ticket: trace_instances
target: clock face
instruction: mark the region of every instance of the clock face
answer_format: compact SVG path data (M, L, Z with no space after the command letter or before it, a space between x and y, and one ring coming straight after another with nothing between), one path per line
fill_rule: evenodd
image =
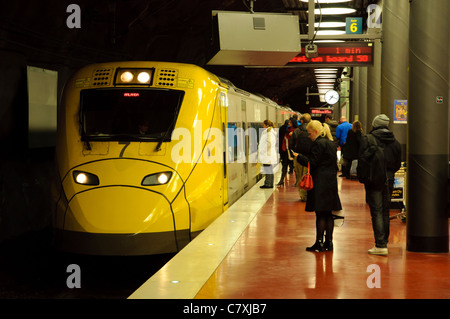
M331 105L336 104L339 99L339 93L337 91L333 90L330 90L326 92L324 97L326 102Z

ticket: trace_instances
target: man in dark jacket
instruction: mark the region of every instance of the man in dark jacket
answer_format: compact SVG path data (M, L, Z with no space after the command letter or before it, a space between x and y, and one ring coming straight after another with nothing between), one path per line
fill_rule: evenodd
M373 128L370 133L375 137L378 143L384 150L384 157L386 169L386 182L382 185L371 185L365 184L366 197L366 201L369 205L371 214L375 240L375 246L368 251L369 254L380 255L388 255L387 245L389 237L389 227L390 217L389 212L395 172L401 167L401 148L400 144L395 138L393 132L388 129L389 119L385 114L380 114L375 117L372 123ZM360 155L367 146L367 137L361 140Z

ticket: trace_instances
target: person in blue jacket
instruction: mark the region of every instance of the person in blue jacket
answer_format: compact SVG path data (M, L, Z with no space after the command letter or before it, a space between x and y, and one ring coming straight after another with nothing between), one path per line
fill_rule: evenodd
M347 122L346 116L342 116L340 119L340 123L337 127L336 129L336 133L335 137L338 139L340 148L341 148L341 154L345 153L346 142L348 131L352 129L352 124ZM345 177L350 178L350 171L351 163L348 163L344 161L342 165L342 173L339 177Z

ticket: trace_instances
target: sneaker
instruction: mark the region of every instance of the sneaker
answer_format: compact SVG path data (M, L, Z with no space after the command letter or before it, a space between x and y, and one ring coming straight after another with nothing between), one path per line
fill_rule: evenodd
M374 255L380 255L384 256L388 255L388 249L386 248L380 248L375 246L367 251L369 252L367 253Z

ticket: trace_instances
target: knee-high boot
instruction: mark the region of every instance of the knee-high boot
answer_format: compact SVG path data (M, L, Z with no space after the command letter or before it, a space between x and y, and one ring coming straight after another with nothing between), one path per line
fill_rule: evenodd
M282 174L280 180L277 184L277 186L281 186L284 185L284 180L287 173L287 169L285 172L283 169Z

